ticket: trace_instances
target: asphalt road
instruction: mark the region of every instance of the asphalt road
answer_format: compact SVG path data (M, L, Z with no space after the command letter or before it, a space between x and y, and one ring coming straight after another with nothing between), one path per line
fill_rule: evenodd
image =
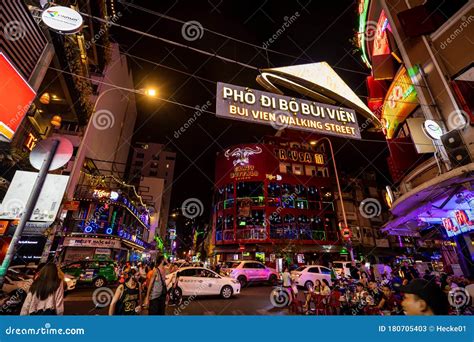
M284 315L288 314L288 309L284 308L274 308L269 299L272 286L255 284L243 289L240 294L229 299L224 299L217 296L198 297L191 299L184 298L182 305L178 307L172 306L167 306L167 315ZM106 315L109 307L105 307L96 309L92 299L94 291L92 288L77 288L65 297L65 315ZM106 301L116 288L111 288L111 291L101 296L96 293L96 297L99 302L102 299ZM102 288L102 292L107 291Z

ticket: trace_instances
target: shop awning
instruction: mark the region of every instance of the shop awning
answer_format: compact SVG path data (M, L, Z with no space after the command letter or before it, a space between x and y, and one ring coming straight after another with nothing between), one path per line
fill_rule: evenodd
M393 204L391 211L394 218L384 225L382 229L393 235L410 236L417 236L419 231L431 223L434 224L440 224L442 220L450 211L457 210L472 210L469 204L469 200L474 198L474 162L457 168L425 182L397 199Z

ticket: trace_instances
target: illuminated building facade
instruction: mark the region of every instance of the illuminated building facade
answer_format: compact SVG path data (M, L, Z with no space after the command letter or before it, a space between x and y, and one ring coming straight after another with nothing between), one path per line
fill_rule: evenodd
M333 182L324 143L317 146L273 137L267 139L261 144L246 144L232 146L217 155L216 168L213 219L213 235L217 260L256 259L271 263L275 257L288 256L294 258L294 262L304 263L316 260L326 253L340 253L342 245L339 236L339 229L334 205Z
M474 50L465 48L474 35L474 5L472 1L458 0L446 2L428 1L359 0L359 26L356 41L364 62L370 70L367 80L369 108L380 118L390 153L387 161L393 181L388 191L393 199L391 210L392 217L382 229L397 237L417 236L422 246L428 236L446 240L441 249L446 264L451 265L454 272L461 272L469 276L474 276L474 248L471 230L474 219L473 191L474 149L474 131L473 70ZM457 247L454 254L452 245Z

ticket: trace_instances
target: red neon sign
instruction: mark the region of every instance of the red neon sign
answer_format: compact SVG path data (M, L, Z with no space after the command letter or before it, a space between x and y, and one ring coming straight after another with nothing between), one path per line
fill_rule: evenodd
M474 223L474 222L470 221L468 216L465 210L459 210L455 211L455 217L457 222L460 226L469 225L473 225Z
M0 140L7 141L11 141L15 133L28 110L32 102L36 95L36 93L1 51L0 53Z
M382 10L377 24L374 41L373 47L373 51L372 55L375 56L382 55L386 55L390 54L390 48L388 39L386 31L389 25L388 23L388 19L386 16L384 11Z

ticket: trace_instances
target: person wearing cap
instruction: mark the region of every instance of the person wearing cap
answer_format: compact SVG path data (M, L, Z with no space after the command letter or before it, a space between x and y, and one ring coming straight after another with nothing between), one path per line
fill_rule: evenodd
M447 296L440 288L440 287L433 282L428 281L425 279L417 278L414 279L406 285L400 287L400 291L404 294L403 300L401 304L406 315L447 315L449 312L449 304Z

